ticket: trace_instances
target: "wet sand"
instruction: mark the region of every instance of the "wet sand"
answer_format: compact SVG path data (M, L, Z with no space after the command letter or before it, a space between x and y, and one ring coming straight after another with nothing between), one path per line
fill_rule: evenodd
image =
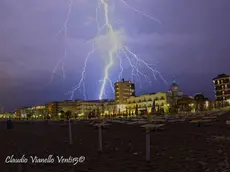
M230 163L230 129L226 126L225 121L230 115L230 113L221 116L218 121L209 126L204 126L198 127L189 123L188 121L182 123L172 124L166 124L163 131L151 131L151 158L150 162L145 162L145 130L138 125L112 124L107 128L102 130L103 140L103 153L98 153L98 129L88 124L90 122L79 122L72 124L73 144L69 146L68 129L67 125L39 123L32 124L22 123L14 123L14 130L6 130L6 123L0 123L1 140L0 155L0 171L5 172L12 171L17 172L18 165L4 163L6 157L13 154L19 158L24 154L28 157L32 155L44 158L50 155L56 156L56 155L68 157L70 156L75 157L85 156L87 160L74 166L71 164L27 164L22 167L23 171L34 172L44 172L48 171L61 172L116 172L129 172L133 171L142 172L170 172L174 171L179 172L221 172L228 169L228 163Z

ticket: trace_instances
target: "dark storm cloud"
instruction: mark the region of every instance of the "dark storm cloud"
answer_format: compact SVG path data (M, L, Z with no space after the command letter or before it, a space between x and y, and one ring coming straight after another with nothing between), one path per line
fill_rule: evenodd
M73 0L73 5L72 12L69 18L67 40L64 39L64 31L57 35L56 34L62 27L64 23L68 9L68 1L64 0L20 0L20 4L17 0L0 0L0 64L1 68L0 75L0 95L1 93L0 102L8 109L31 104L37 104L57 99L66 98L64 94L79 80L84 60L91 47L87 42L91 39L96 32L95 11L95 7L96 1L86 0ZM230 40L230 0L192 0L188 1L180 0L125 0L134 7L152 16L161 20L161 24L150 20L128 9L121 3L115 0L115 11L112 16L114 21L123 21L122 25L117 23L117 27L124 27L125 32L128 36L128 42L131 49L146 61L150 63L156 64L157 69L162 72L168 81L176 78L184 91L190 94L197 92L203 92L210 96L212 95L212 86L211 79L221 72L230 73L229 63L230 49L229 50ZM104 63L96 58L100 55L95 55L89 63L89 68L87 72L88 94L94 95L89 98L95 98L98 91L92 90L89 85L92 81L98 85L98 80L102 79L102 70ZM60 58L64 58L64 52L65 42L67 46L67 56L64 60L66 72L66 79L62 80L61 67L59 67L55 76L54 81L51 85L47 85L50 79L53 69ZM161 83L153 83L153 86L142 87L138 92L155 92L155 90L167 89L168 86Z

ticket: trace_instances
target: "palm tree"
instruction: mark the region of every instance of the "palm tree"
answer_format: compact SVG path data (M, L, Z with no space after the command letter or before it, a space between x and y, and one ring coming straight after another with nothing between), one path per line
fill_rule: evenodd
M60 118L63 119L64 119L65 115L65 113L62 109L60 112L61 114Z
M152 105L152 111L151 109L152 115L154 115L156 108L155 110L156 106L155 101L154 99Z
M138 116L138 105L136 103L135 111L135 115Z
M66 116L67 121L69 119L71 119L72 112L68 110L65 114Z

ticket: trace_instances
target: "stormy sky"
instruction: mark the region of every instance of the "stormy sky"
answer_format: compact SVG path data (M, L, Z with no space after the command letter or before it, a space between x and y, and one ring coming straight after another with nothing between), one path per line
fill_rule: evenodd
M13 110L26 106L43 104L51 101L69 99L68 91L80 81L85 58L92 47L90 42L97 32L97 24L95 18L95 9L97 5L97 0L73 0L72 8L67 25L67 34L66 39L63 28L69 9L69 0L0 0L0 102L4 107L5 111ZM224 0L145 0L126 0L132 7L158 19L161 23L149 19L140 14L129 9L117 0L110 2L110 18L113 22L115 28L121 29L125 32L127 46L142 59L151 64L160 72L168 84L162 81L158 76L156 81L153 76L151 85L141 77L141 85L135 79L137 94L161 91L168 91L172 80L176 80L180 86L181 90L190 95L200 92L211 98L213 97L213 91L212 80L217 74L224 73L230 74L229 62L230 58L230 0ZM90 59L87 64L85 80L87 99L97 99L100 90L103 73L107 57L101 57L99 53L95 53ZM119 66L116 62L110 74L111 80L116 82L119 71ZM55 66L61 58L64 65L65 75L63 78L62 65L57 68L53 80L49 83ZM124 60L124 79L131 79L131 68ZM112 90L106 87L106 98L113 98ZM83 98L82 90L75 93L74 98ZM150 76L151 72L141 66L142 71ZM102 24L105 19L101 18Z

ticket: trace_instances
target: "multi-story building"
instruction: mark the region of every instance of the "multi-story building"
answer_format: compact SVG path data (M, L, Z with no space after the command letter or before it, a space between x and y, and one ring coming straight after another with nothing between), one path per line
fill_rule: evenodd
M105 109L104 107L104 114L107 115L113 115L117 114L118 110L117 112L117 106L115 101L113 100L108 100L106 101L105 101L103 105L104 105Z
M71 110L71 109L75 107L76 101L69 100L66 100L58 102L58 106L59 114L61 112L65 112L69 110L70 112Z
M84 117L93 116L110 115L115 113L116 111L116 106L115 101L109 100L78 100L74 101L66 100L67 101L58 102L54 102L47 104L47 108L49 116L52 118L65 118L65 113L68 111L72 112L71 113L71 117L77 117L81 116Z
M59 102L56 101L54 102L49 103L45 106L47 107L47 111L49 118L53 118L58 117L58 113L60 112Z
M105 115L111 115L116 113L116 105L115 101L105 99L107 100L89 100L87 101L77 100L74 108L73 111L75 113L79 116L86 116L84 117L91 116L97 116L97 117Z
M126 100L132 96L135 96L135 84L130 81L125 81L123 78L122 81L116 82L114 88L115 86L115 99L117 104L123 104Z
M16 118L21 118L21 113L22 115L21 110L22 109L17 109L15 113Z
M47 109L47 114L48 112L49 117L54 118L60 118L61 114L63 117L64 113L65 112L69 110L72 111L74 108L75 102L71 100L65 100L63 101L57 101L49 103L46 105Z
M177 101L177 111L180 112L195 112L195 106L194 97L185 95Z
M177 108L177 104L178 100L179 100L183 97L183 93L184 92L180 91L178 84L174 81L171 86L170 90L167 93L168 102L170 106L170 112L172 113L176 112Z
M218 105L219 106L225 106L230 104L230 76L225 74L221 74L219 75L213 79L214 90L215 94L215 98Z
M210 110L214 108L213 106L213 102L207 98L202 94L200 93L198 93L193 96L184 96L180 99L177 102L177 110L180 112L191 112L202 111L206 111Z
M47 112L46 111L46 107L44 106L35 106L31 107L26 107L21 109L21 113L23 114L21 114L23 118L45 118Z
M165 112L167 113L169 109L169 106L167 97L167 93L161 92L157 92L159 93L145 94L138 96L132 96L126 100L125 104L123 107L122 105L118 106L120 112L123 113L131 115L147 114L149 114L153 112Z
M17 109L15 114L16 116L16 118L43 118L45 117L47 113L46 108L46 106L35 106L31 107L26 107L19 109Z
M211 101L202 94L200 93L196 93L198 94L195 94L194 98L195 110L198 111L206 111L210 109L211 105Z

